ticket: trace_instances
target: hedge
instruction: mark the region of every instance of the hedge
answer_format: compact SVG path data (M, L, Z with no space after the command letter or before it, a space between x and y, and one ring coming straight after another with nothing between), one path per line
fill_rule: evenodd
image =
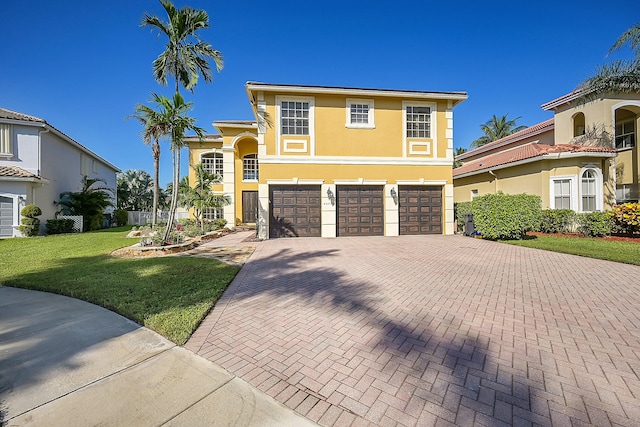
M472 203L475 227L483 237L492 240L518 240L523 238L527 231L537 231L540 225L541 215L541 196L524 194L510 195L499 192L495 194L489 194L475 198Z

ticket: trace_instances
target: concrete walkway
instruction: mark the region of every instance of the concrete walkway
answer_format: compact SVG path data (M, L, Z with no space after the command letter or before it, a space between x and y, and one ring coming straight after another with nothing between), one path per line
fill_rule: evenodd
M525 248L457 236L404 236L395 238L277 239L256 244L256 251L186 346L260 389L305 417L327 426L359 425L406 426L451 425L505 426L510 425L640 425L640 267Z
M173 425L177 426L220 425L256 426L275 425L302 426L313 424L227 371L183 348L177 347L157 334L103 308L81 301L53 294L0 286L0 426L3 420L8 426L87 426L91 425L144 426Z

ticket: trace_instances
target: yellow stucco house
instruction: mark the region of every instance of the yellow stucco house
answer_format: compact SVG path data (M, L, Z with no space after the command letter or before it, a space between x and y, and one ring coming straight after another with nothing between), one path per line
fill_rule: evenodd
M579 92L573 92L542 105L543 109L555 113L553 118L491 143L465 153L456 158L464 164L453 171L455 202L469 201L478 196L499 191L509 194L526 193L541 196L544 209L571 209L577 212L584 212L608 210L618 202L638 201L640 174L640 159L637 144L637 131L640 124L640 95L610 95L587 102L578 102Z
M256 224L259 238L270 238L288 235L329 237L374 235L395 236L402 234L452 234L454 230L452 165L453 159L453 108L468 97L465 92L431 92L316 86L284 85L247 82L246 91L255 115L256 121L216 121L212 124L220 134L208 136L203 145L192 139L189 143L189 160L191 165L202 162L208 169L221 175L222 183L214 187L214 191L229 196L232 203L221 210L207 212L208 218L225 217L228 228L240 224ZM191 169L190 182L195 180Z

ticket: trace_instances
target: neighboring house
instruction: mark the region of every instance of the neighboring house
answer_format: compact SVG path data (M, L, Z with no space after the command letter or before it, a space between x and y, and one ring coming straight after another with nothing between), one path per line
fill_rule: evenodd
M543 208L560 209L570 209L579 212L601 211L610 209L618 202L637 201L640 177L640 160L637 144L637 133L640 122L640 95L612 95L587 102L578 102L579 92L574 92L542 105L543 109L554 112L554 118L478 148L457 156L462 166L453 170L455 202L469 201L477 196L500 191L508 194L527 193L541 196Z
M191 165L201 162L222 177L222 183L213 189L229 196L232 203L220 212L211 211L206 214L211 218L223 215L229 226L256 223L259 238L271 238L286 235L331 237L344 236L418 234L453 234L453 196L452 173L453 151L453 108L468 97L465 92L430 92L314 86L282 85L248 82L245 87L257 121L215 121L214 126L220 134L208 136L203 144L192 138L189 144Z
M20 210L27 204L35 204L42 209L41 221L43 228L47 219L53 219L58 209L54 202L59 200L59 194L65 191L79 191L82 187L81 178L85 175L91 178L99 177L105 180L107 186L116 190L116 173L119 169L58 130L42 119L0 108L0 237L19 236Z

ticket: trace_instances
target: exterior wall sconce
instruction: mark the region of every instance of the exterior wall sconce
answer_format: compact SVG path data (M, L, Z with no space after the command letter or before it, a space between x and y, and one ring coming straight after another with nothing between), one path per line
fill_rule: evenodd
M394 187L392 187L390 191L390 194L395 204L398 205L398 198L397 193Z
M327 188L327 197L328 197L330 202L332 206L335 206L335 196L331 189L332 188Z

